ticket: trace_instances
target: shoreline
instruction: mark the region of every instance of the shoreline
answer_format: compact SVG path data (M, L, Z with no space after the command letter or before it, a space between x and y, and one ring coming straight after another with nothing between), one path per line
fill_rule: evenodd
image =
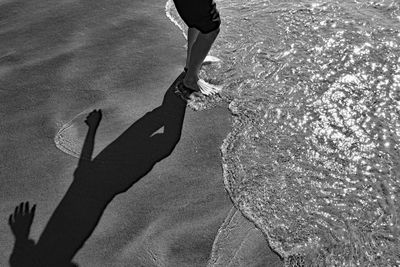
M241 264L247 264L246 260L255 264L251 258L251 254L257 254L261 261L263 260L269 264L273 263L276 266L283 265L283 260L282 251L277 248L272 248L269 239L268 233L263 233L257 222L256 223L236 208L236 204L232 198L228 184L227 173L227 167L225 167L226 148L230 143L235 131L235 127L236 118L234 118L234 113L230 110L229 106L231 102L225 101L228 99L224 99L221 98L209 106L208 100L204 105L195 103L189 106L194 110L208 110L214 108L215 106L224 107L228 110L232 121L231 129L225 137L219 147L221 154L221 165L223 172L223 178L224 188L232 202L233 207L219 228L218 233L215 237L207 266L209 267L216 266L225 266L227 262L232 263L233 259L232 256L240 253L241 244L248 241L252 238L258 242L252 250L247 251L247 255L242 255L242 260ZM178 27L186 39L185 26L177 15L173 8L173 0L167 0L165 9L166 15L171 22ZM241 230L237 233L240 237L238 237L234 240L230 237L226 230L235 227ZM241 232L247 232L253 231L253 237L244 236L240 236ZM220 247L229 244L237 247L227 248ZM174 19L174 12L178 19ZM265 250L260 254L259 250ZM238 228L237 224L242 224ZM236 221L231 220L234 217ZM236 252L229 251L233 249ZM264 243L261 239L265 239Z

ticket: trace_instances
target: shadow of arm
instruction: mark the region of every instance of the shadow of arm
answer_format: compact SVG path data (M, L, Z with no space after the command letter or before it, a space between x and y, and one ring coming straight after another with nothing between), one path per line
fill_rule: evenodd
M45 266L58 266L71 261L77 252L81 249L96 227L104 211L111 199L96 200L88 198L85 193L87 188L82 188L80 183L74 181L61 201L52 215L43 232L36 246L36 251L41 262Z
M89 128L83 145L79 161L78 166L80 166L86 161L91 161L93 153L96 132L102 117L102 113L101 110L93 110L87 117L85 121Z

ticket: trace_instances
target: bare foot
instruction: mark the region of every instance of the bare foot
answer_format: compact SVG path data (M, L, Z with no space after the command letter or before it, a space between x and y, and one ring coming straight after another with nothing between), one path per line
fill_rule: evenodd
M208 83L205 81L201 79L199 79L197 83L201 91L202 92L207 95L212 95L217 93L221 91L222 89L222 87L217 85L215 85Z
M190 77L186 72L186 75L182 81L184 86L192 90L196 93L201 93L205 95L212 95L217 93L221 91L222 87L217 85L215 85L208 83L201 79L200 80L198 76L194 77Z
M222 87L216 85L210 84L201 79L196 80L198 81L191 80L185 81L185 78L183 81L183 85L188 88L196 92L197 93L201 93L205 95L212 95L217 93L221 91Z
M13 250L10 256L9 262L11 267L26 266L33 266L31 265L36 259L36 255L34 250L35 242L31 239L29 239L29 235L31 227L35 213L36 205L34 205L30 210L29 202L21 203L15 209L14 213L9 216L8 222L13 234L15 237L15 242Z
M197 92L200 92L200 88L197 83L198 79L198 78L193 79L186 76L185 77L183 80L183 85L188 88Z
M17 241L23 241L28 240L31 227L34 218L36 206L35 204L30 210L29 203L30 202L24 202L26 203L21 202L20 205L15 208L14 214L10 214L8 222L10 227Z

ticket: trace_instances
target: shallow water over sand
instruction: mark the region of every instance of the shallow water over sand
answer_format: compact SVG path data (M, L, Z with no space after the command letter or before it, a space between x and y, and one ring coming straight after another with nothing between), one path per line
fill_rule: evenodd
M267 235L271 245L290 265L301 262L332 265L360 265L387 266L400 264L400 256L398 252L400 232L400 151L400 5L395 1L287 1L221 1L217 2L222 18L221 32L210 53L222 59L222 63L204 67L200 75L207 81L225 86L221 95L196 105L201 109L211 107L220 101L230 101L230 109L235 117L234 131L230 133L222 148L224 161L225 185L232 199L239 209ZM185 27L172 9L171 14L183 31Z

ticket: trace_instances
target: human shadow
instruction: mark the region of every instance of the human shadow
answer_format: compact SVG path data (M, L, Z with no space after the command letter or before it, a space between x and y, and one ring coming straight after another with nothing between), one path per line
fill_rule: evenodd
M73 181L48 222L36 245L32 246L32 240L29 241L26 231L27 227L20 227L20 231L24 231L23 242L16 243L10 258L10 266L78 266L71 262L74 256L83 246L85 242L93 232L107 206L115 196L126 191L141 178L151 171L154 165L171 154L180 139L186 108L186 102L174 93L174 87L183 79L184 71L171 85L164 96L162 105L147 113L133 124L93 159L92 158L96 132L102 116L101 110L94 110L87 118L85 122L89 126ZM23 210L31 220L24 220L32 223L34 212L29 211L29 206ZM10 226L16 223L20 210L14 214L14 219L10 222ZM155 133L163 127L163 133ZM27 257L24 261L24 255L34 255ZM30 245L18 245L22 243Z

